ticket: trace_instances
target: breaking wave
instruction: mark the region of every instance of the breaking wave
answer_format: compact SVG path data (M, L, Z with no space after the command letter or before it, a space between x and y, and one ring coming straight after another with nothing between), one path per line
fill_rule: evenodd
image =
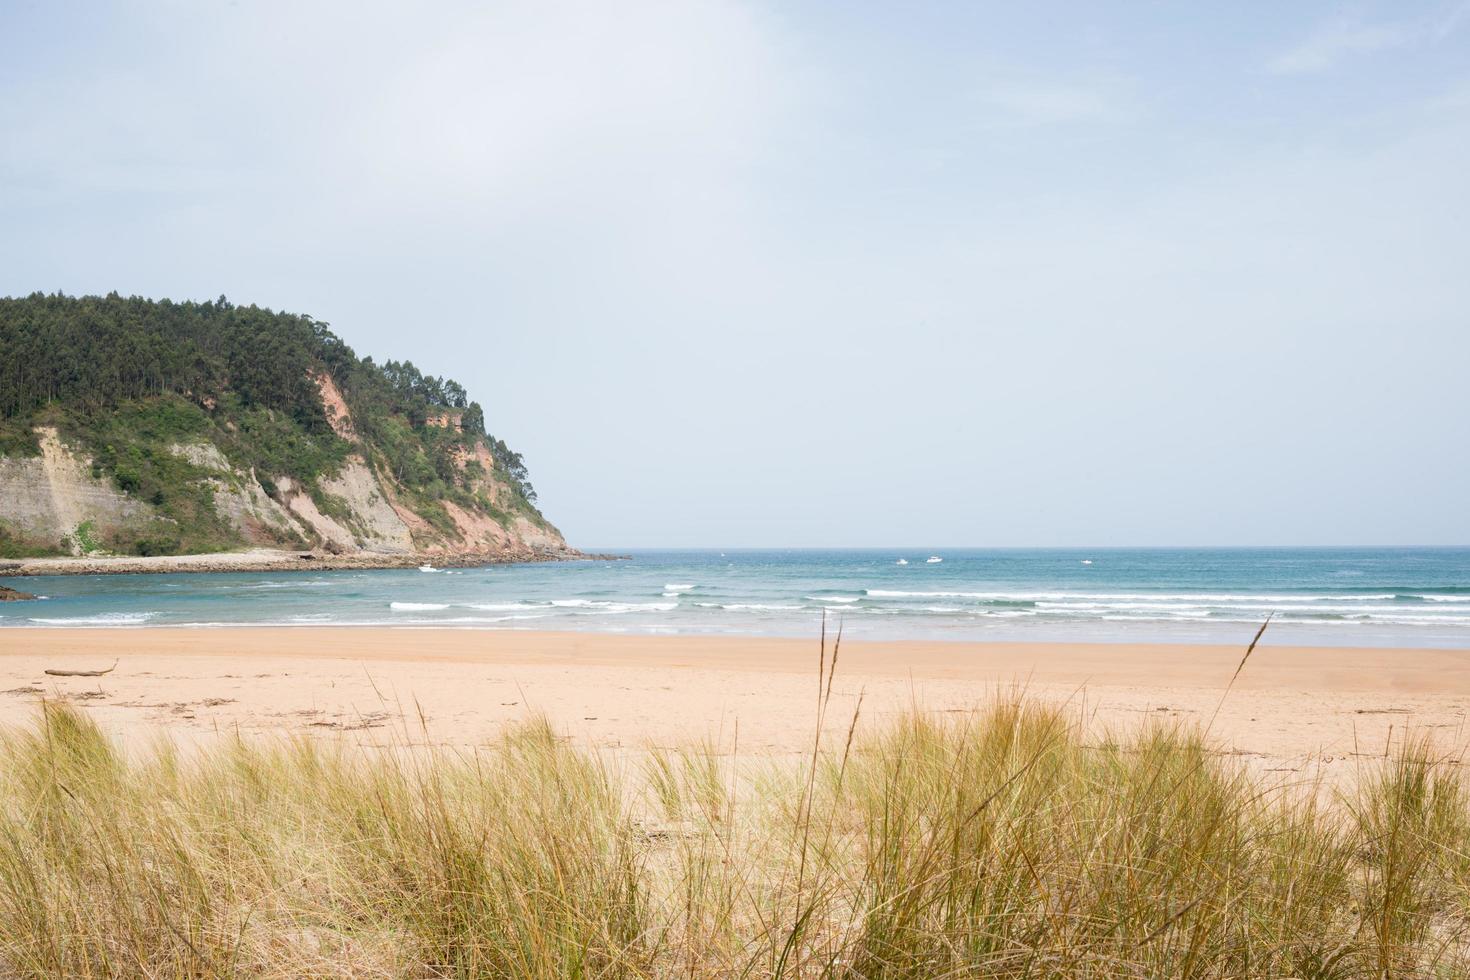
M108 613L74 617L30 617L29 622L47 625L66 626L120 626L141 625L155 618L158 614L154 612L135 612L131 613Z

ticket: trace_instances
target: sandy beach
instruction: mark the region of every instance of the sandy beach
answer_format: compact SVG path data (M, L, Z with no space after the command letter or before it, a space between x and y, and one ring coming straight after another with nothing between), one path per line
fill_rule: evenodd
M494 736L503 726L539 711L578 744L614 749L712 739L725 751L785 755L809 747L818 654L817 640L424 629L336 628L136 629L7 629L0 632L0 724L29 722L39 697L63 698L82 706L108 731L138 745L162 732L182 742L208 740L219 733L343 735L371 743L411 739L470 747ZM1208 722L1243 651L1231 646L905 642L848 642L841 647L831 724L845 728L861 695L864 727L916 706L939 712L968 711L1000 693L1024 688L1030 696L1076 705L1097 733L1157 720ZM1350 770L1354 759L1381 756L1387 743L1408 730L1431 734L1445 752L1458 752L1465 740L1465 714L1470 702L1470 651L1275 647L1267 636L1243 671L1210 729L1222 748L1265 770ZM116 670L101 677L51 677L46 669L105 669L117 660Z

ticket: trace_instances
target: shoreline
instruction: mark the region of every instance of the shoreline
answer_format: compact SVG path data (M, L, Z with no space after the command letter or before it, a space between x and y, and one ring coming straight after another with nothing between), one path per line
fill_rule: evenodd
M573 550L562 552L498 552L443 554L421 553L402 554L374 553L333 554L321 551L291 551L275 549L252 549L247 551L165 556L54 557L0 560L0 578L17 578L56 575L94 575L305 571L413 568L429 563L437 567L460 568L492 565L570 561L594 561L621 560L627 556L588 554Z
M73 702L126 744L142 745L161 734L187 744L228 735L263 737L345 735L376 745L431 742L467 748L484 744L513 723L541 714L574 743L616 752L706 741L738 754L790 755L810 746L818 651L817 639L328 627L109 628L69 629L16 627L0 630L0 725L29 725L42 697ZM1346 775L1362 758L1378 758L1408 730L1431 735L1442 751L1464 750L1470 699L1470 650L1273 646L1269 633L1221 703L1244 648L1240 645L843 641L829 725L844 727L860 705L864 726L876 726L916 708L940 714L971 711L1009 693L1075 707L1096 737L1146 724L1209 725L1210 740L1255 769ZM117 660L116 670L102 677L54 677L45 670L102 670Z

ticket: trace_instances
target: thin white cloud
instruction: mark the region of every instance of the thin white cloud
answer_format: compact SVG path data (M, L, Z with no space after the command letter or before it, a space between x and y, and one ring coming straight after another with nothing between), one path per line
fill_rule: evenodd
M1346 57L1406 46L1422 36L1422 30L1416 26L1404 24L1365 24L1339 20L1321 27L1301 43L1274 59L1269 66L1271 71L1280 74L1304 74L1325 71Z
M1470 0L1462 0L1462 2L1453 5L1431 28L1434 40L1438 41L1447 37L1470 19Z
M1437 16L1401 21L1370 23L1356 17L1339 17L1320 26L1301 42L1271 60L1267 69L1276 74L1308 74L1326 71L1350 57L1442 41L1453 33L1470 18L1470 0L1461 0Z

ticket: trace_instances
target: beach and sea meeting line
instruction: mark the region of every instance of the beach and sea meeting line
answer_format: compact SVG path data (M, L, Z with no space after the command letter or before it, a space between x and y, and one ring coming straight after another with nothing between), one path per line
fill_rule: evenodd
M633 551L627 559L441 569L38 577L3 580L47 598L2 609L0 627L341 625L777 636L811 636L824 613L855 638L1210 643L1235 643L1270 612L1273 638L1298 645L1460 648L1470 644L1470 548L940 549L918 549Z

